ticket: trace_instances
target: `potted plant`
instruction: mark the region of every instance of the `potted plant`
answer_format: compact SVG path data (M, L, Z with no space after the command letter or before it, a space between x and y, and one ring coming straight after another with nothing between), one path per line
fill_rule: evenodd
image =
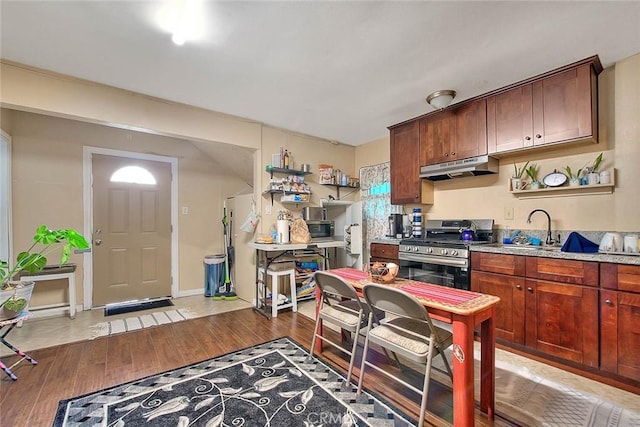
M574 172L571 168L570 166L567 166L564 168L569 178L569 185L572 186L577 186L581 185L581 176L583 169L581 168Z
M586 167L587 171L587 184L599 184L599 177L598 168L603 158L603 153L600 153L593 162L591 166Z
M539 189L541 185L539 181L537 179L538 166L536 164L532 164L525 169L526 174L530 177L531 181L530 185L529 183L531 189Z
M34 287L34 282L26 282L18 280L20 273L25 272L31 274L41 271L46 267L48 261L46 255L57 249L62 245L62 252L59 264L64 264L68 261L72 249L88 249L89 245L85 238L79 233L72 229L49 230L44 224L37 228L31 247L17 255L15 264L10 266L8 261L0 260L0 320L10 319L17 316L21 311L27 307Z
M518 164L514 163L514 173L511 179L511 184L512 190L519 190L523 188L523 177L528 166L529 162L528 161L520 168L516 165Z

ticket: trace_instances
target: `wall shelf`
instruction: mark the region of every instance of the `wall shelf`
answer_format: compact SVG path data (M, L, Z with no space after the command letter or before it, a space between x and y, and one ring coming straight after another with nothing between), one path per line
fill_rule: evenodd
M358 186L341 185L337 184L321 184L321 185L334 187L336 188L336 192L337 200L335 201L339 201L340 199L340 188L346 188L354 190L356 190L360 188L359 184Z
M523 199L545 198L558 197L580 196L587 195L608 194L612 194L616 185L613 181L608 184L598 184L575 186L552 187L530 190L516 190L510 191L514 196Z
M283 168L277 168L274 167L270 168L266 169L265 168L266 172L270 173L270 178L273 178L273 174L275 173L279 173L288 175L303 176L311 174L311 172L308 172L299 170Z
M293 201L283 200L279 201L284 204L286 203L291 204L309 203L311 193L309 192L290 191L276 190L267 190L262 193L265 196L269 195L271 199L271 205L273 206L273 194L288 195L305 195L310 196L305 200Z

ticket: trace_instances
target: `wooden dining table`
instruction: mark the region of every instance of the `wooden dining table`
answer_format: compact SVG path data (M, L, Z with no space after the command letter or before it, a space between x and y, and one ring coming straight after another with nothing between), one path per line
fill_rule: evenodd
M475 425L474 372L474 347L475 327L479 324L480 340L480 408L490 420L494 418L495 393L495 334L494 315L495 307L500 299L495 296L405 279L396 278L393 283L383 285L400 289L416 297L427 309L430 316L434 319L452 324L453 332L453 425L463 427ZM339 268L325 271L341 278L351 285L361 294L362 288L368 283L373 283L366 272L351 268ZM319 292L315 295L320 298Z

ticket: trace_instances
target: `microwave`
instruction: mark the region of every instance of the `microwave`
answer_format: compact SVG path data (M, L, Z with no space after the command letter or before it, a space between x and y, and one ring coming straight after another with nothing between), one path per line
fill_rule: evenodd
M306 223L312 238L332 238L335 232L335 228L334 221L326 220L307 220Z

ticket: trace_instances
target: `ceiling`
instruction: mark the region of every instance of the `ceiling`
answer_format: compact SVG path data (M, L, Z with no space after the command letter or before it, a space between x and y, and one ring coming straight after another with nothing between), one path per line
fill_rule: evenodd
M251 2L244 1L204 2L201 15L206 28L202 38L177 47L171 40L171 36L155 22L162 1L0 1L0 56L5 59L157 97L238 116L309 135L356 146L388 135L387 126L432 111L424 97L439 89L456 89L458 102L598 53L605 68L640 51L640 1L554 2L319 1Z

